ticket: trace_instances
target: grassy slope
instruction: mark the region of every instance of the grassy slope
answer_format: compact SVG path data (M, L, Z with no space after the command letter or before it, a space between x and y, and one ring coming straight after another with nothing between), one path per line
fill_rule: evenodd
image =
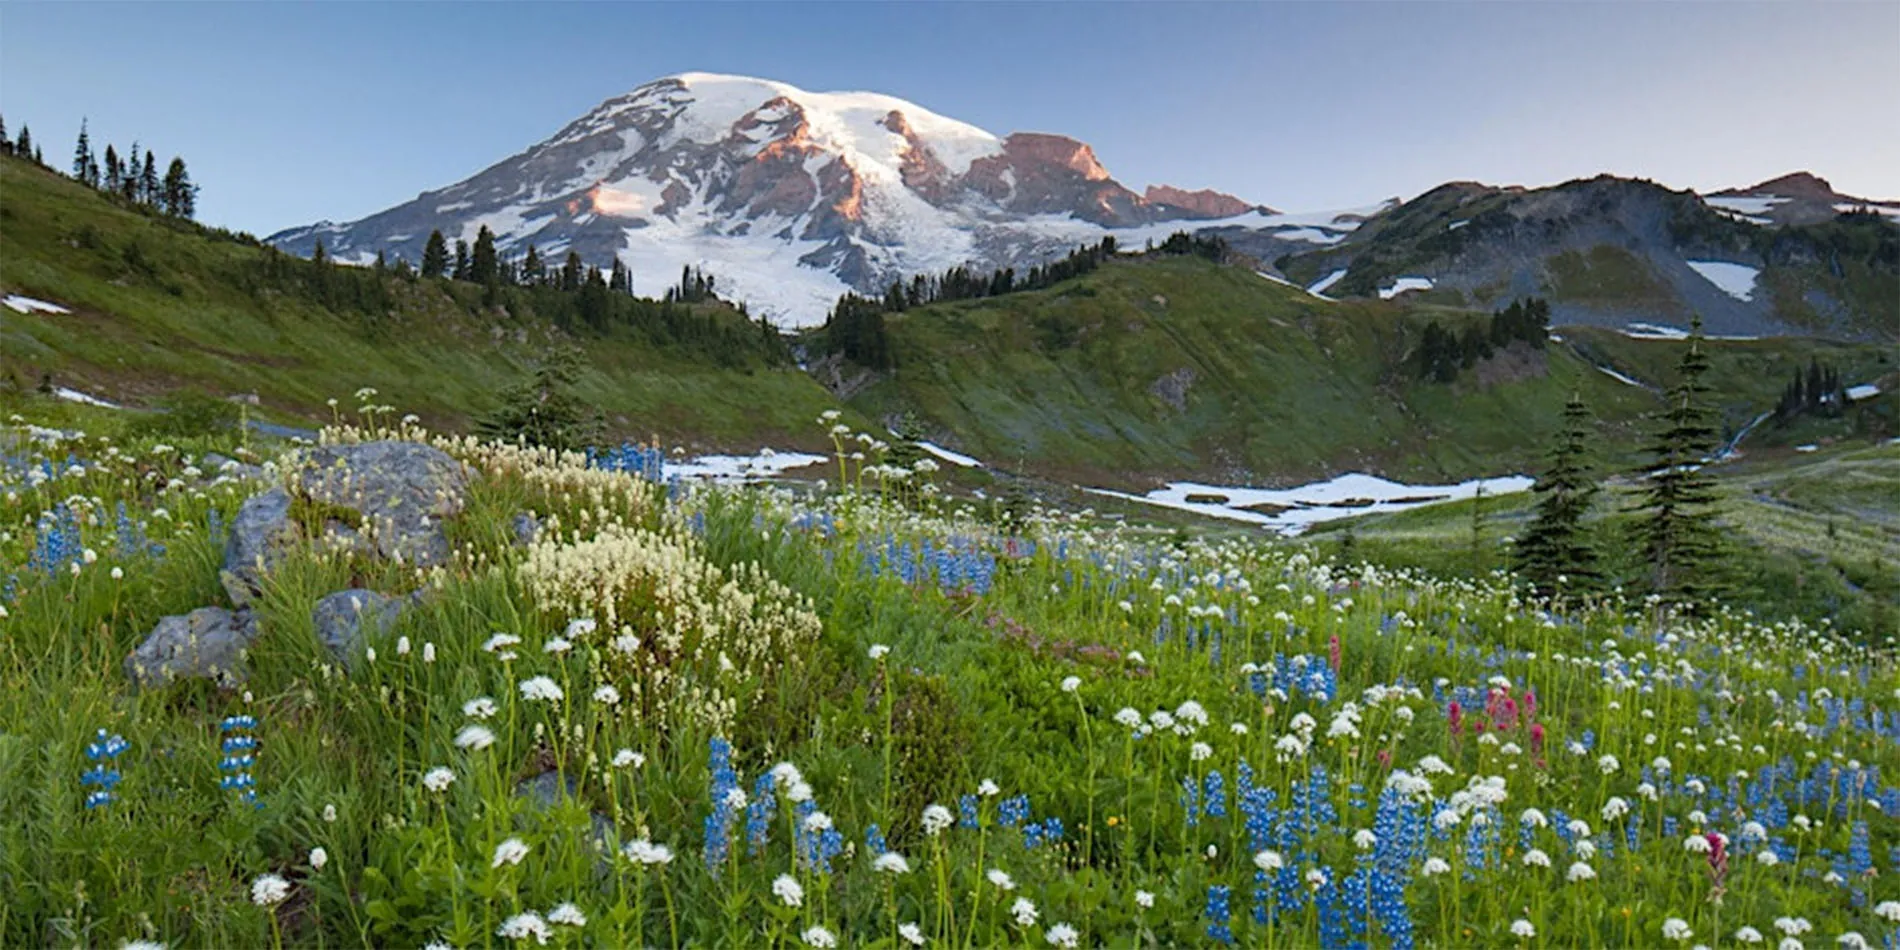
M1842 628L1867 631L1876 639L1900 633L1900 447L1856 445L1810 455L1758 450L1738 462L1717 467L1722 500L1720 521L1738 544L1730 564L1734 602L1772 616L1828 617ZM1357 556L1385 563L1461 574L1503 566L1507 556L1501 540L1516 534L1531 516L1535 497L1527 493L1482 501L1485 527L1475 550L1472 543L1473 502L1452 503L1331 523L1317 528L1312 537L1330 550L1350 535ZM1620 511L1636 501L1630 484L1618 480L1597 504L1598 541L1617 580L1633 582L1642 567L1629 558L1616 531L1627 521Z
M1373 301L1326 302L1235 268L1185 258L1113 262L1093 274L1048 290L932 306L889 318L899 364L898 372L852 399L868 415L909 409L959 448L1000 465L1026 464L1048 474L1113 483L1139 483L1144 476L1197 476L1263 484L1364 468L1413 479L1460 478L1526 466L1533 462L1568 393L1578 389L1597 411L1613 453L1625 453L1640 441L1636 420L1656 405L1655 393L1616 381L1593 367L1605 364L1645 382L1665 381L1682 345L1584 328L1564 328L1565 344L1469 370L1452 386L1418 382L1402 364L1427 313ZM1881 348L1799 339L1712 343L1716 368L1711 376L1730 423L1738 427L1777 399L1788 372L1817 354L1856 379L1883 372ZM1183 368L1193 375L1179 410L1150 388Z
M267 293L262 300L240 291L229 277L264 252L140 215L68 180L12 159L0 160L0 288L62 303L76 310L72 315L23 315L0 310L0 385L32 386L47 372L57 383L134 406L181 385L222 393L257 392L269 415L327 420L326 400L372 385L382 400L418 413L436 425L457 426L492 405L496 391L518 377L521 365L557 334L546 322L479 311L476 287L390 279L397 309L376 329L295 298ZM584 398L602 410L617 434L738 445L805 443L813 437L812 417L835 402L816 383L793 368L731 370L632 340L585 338L591 369L579 384ZM126 264L127 249L135 246L151 268L144 272Z

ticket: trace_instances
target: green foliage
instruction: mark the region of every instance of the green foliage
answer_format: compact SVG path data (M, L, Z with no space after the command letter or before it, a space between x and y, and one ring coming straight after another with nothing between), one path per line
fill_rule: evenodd
M202 438L231 432L240 424L241 409L236 403L196 390L182 388L158 399L155 413L142 416L131 427L136 435L153 437Z
M1515 543L1515 567L1539 595L1549 597L1571 592L1589 594L1601 589L1602 573L1585 520L1599 487L1590 465L1590 443L1593 419L1580 396L1574 395L1564 409L1564 426L1550 455L1549 463L1532 487L1538 498L1536 515Z
M584 364L579 351L571 347L557 349L544 354L525 378L500 393L500 406L477 422L476 430L482 436L508 442L519 442L565 451L577 451L598 443L602 427L598 412L591 412L574 390Z
M1710 391L1703 379L1711 366L1702 349L1700 318L1693 322L1688 344L1678 365L1676 383L1668 390L1665 407L1657 416L1658 427L1649 450L1653 459L1639 471L1646 480L1636 530L1642 552L1652 567L1647 587L1671 607L1690 609L1708 602L1721 586L1718 576L1723 544L1714 523L1718 498L1707 466L1718 448L1718 431L1707 406Z

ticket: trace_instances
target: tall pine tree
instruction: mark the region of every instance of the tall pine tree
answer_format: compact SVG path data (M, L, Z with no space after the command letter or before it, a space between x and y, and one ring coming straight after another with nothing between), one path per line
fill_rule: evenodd
M143 165L138 178L139 202L149 206L156 205L162 198L154 153L148 149L145 154Z
M122 172L121 161L114 147L108 143L105 154L104 177L103 185L105 190L117 194L122 188Z
M442 277L449 265L446 241L440 230L433 230L426 243L421 265L421 275L428 277Z
M92 175L92 170L96 167L90 144L87 119L82 118L82 126L77 139L73 160L73 178L85 184L96 186L97 182Z
M1549 458L1549 464L1532 488L1538 496L1536 514L1515 548L1515 567L1541 596L1554 596L1564 591L1587 592L1599 588L1602 576L1596 552L1582 523L1598 490L1590 459L1591 415L1579 394L1573 393L1564 410L1563 425Z
M469 278L470 260L470 252L468 244L465 240L458 239L455 244L455 255L452 274L453 279L460 280L465 280Z
M188 219L195 217L195 205L198 187L191 182L183 159L175 156L170 162L162 187L162 208L166 213L176 217Z
M499 265L494 234L485 224L480 227L469 264L468 279L485 285L499 282Z
M1706 598L1720 590L1717 575L1721 538L1714 522L1717 498L1713 479L1705 468L1717 449L1718 430L1706 402L1710 387L1702 380L1711 365L1703 347L1700 315L1696 316L1677 370L1677 379L1666 395L1667 405L1657 417L1658 429L1648 450L1653 459L1640 471L1645 478L1636 530L1644 558L1651 571L1647 586L1668 606L1693 612L1707 607Z

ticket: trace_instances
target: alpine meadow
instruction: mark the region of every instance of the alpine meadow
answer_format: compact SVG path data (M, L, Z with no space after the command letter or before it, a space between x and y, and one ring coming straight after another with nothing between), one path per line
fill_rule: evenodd
M1618 152L1647 120L1635 98L1606 126L1594 111L1502 129L1448 64L1393 76L1268 86L1231 44L1250 37L1306 64L1347 24L1509 47L1578 11L1517 5L1064 5L825 5L535 5L231 7L8 7L0 202L0 947L116 948L1535 948L1900 948L1900 181L1859 161L1894 153L1889 129L1802 140L1800 115L1766 117L1758 160L1685 141ZM1331 170L1270 205L1210 188L1123 184L1104 159L1253 190L1278 176L1306 96L1342 110L1430 95L1443 114L1394 120L1390 139L1300 136ZM1642 77L1662 68L1634 53L1685 23L1709 25L1675 52L1738 82L1714 35L1769 36L1778 10L1584 6L1633 32L1579 41ZM1829 53L1790 26L1779 37L1801 89L1855 90L1854 63L1900 59L1900 36L1844 5L1812 7ZM996 133L898 96L654 66L687 56L930 95L982 119L1092 129L1100 148L1055 132ZM1413 164L1407 196L1311 214L1277 206L1379 173ZM335 140L295 156L266 146L277 117L229 118L266 93ZM997 52L994 77L932 50L874 50L868 22ZM548 120L598 88L620 91L507 158L477 150L518 132L518 99ZM1581 103L1565 50L1496 96ZM444 102L450 47L497 67L452 94L494 97L478 128ZM1479 170L1519 161L1536 186L1439 181L1440 144ZM668 36L680 49L606 64L606 35ZM209 30L163 61L117 34L176 40L172 13ZM1766 176L1802 141L1843 171ZM1151 50L1102 74L1077 38ZM318 174L317 156L373 140L379 159ZM443 31L443 52L385 47L398 28ZM97 75L60 86L40 68L55 52ZM1628 176L1638 154L1695 188ZM144 119L120 103L190 89ZM1246 138L1250 173L1210 153ZM103 82L149 63L152 90ZM551 31L583 9L598 37ZM1157 110L1141 86L1195 92Z

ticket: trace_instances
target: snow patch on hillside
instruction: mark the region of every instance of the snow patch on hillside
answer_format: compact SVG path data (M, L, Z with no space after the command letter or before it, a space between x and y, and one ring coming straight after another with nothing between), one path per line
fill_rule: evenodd
M1405 292L1417 290L1431 290L1435 283L1431 279L1422 277L1399 277L1391 288L1380 288L1379 293L1380 299L1389 300Z
M958 466L979 468L984 467L980 461L972 457L941 447L929 442L920 441L915 444L929 453L945 461Z
M1596 367L1599 371L1612 378L1628 385L1640 388L1648 388L1642 383L1609 367L1600 365Z
M744 481L775 477L788 471L807 467L828 461L826 456L795 452L781 452L766 448L753 455L708 455L681 462L666 461L662 466L662 478L700 478L718 481Z
M1367 513L1400 511L1432 504L1474 497L1480 489L1488 496L1528 491L1534 479L1519 475L1470 480L1453 485L1411 486L1363 473L1349 473L1332 479L1287 489L1260 489L1217 486L1191 482L1177 482L1142 496L1104 489L1085 489L1091 493L1258 525L1286 535L1297 535L1313 525Z
M9 295L4 298L4 305L8 308L23 314L30 314L36 312L59 314L71 314L70 310L64 306L37 299L19 295Z
M1729 262L1686 260L1688 266L1725 293L1738 300L1752 301L1756 280L1760 272L1758 268Z
M123 406L80 391L64 387L56 387L52 393L59 399L82 404L111 409L122 409Z
M1734 212L1744 215L1757 216L1768 213L1777 205L1785 203L1791 200L1785 197L1770 195L1764 196L1728 196L1704 197L1703 202L1713 208Z
M1307 292L1323 299L1333 299L1324 296L1324 292L1346 276L1348 269L1341 267L1312 285L1306 288Z

